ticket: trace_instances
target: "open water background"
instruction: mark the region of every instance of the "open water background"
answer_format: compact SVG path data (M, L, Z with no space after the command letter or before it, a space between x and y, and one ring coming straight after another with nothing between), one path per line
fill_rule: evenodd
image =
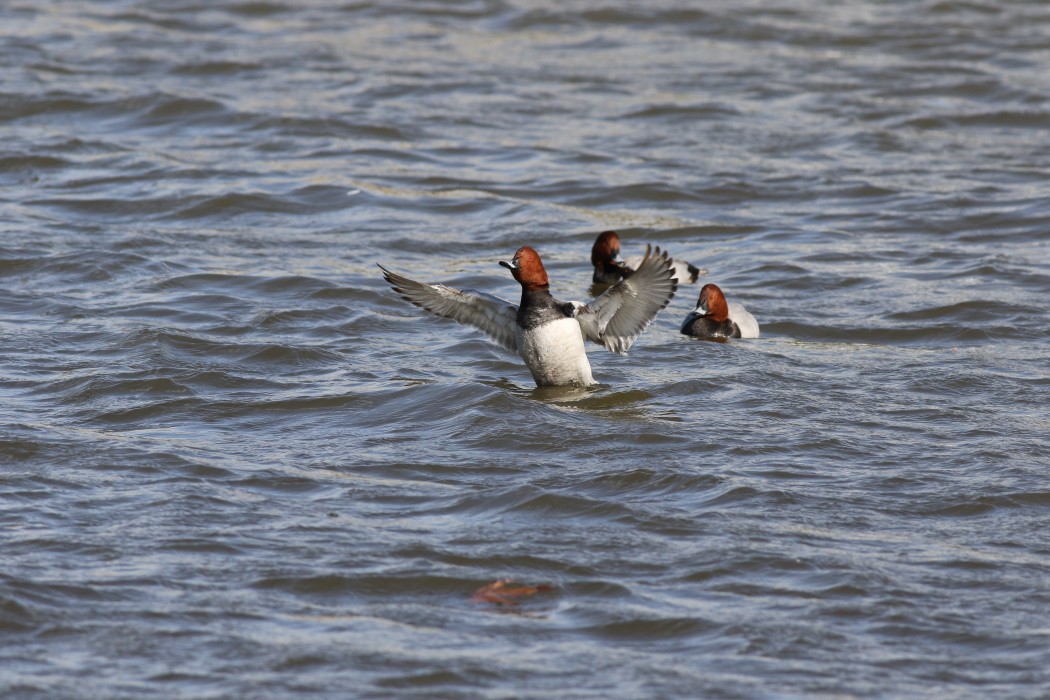
M1050 695L1050 6L1042 2L569 1L345 2L154 0L14 2L0 9L0 688L3 698L463 697L1044 698ZM597 231L619 229L630 254L653 242L696 264L760 319L764 338L721 345L688 340L676 331L699 291L685 286L626 358L592 348L597 390L536 391L524 366L469 329L426 316L388 290L375 266L517 299L516 284L496 263L526 243L543 253L559 298L589 299L589 248ZM470 601L471 591L502 576L556 587L513 608Z

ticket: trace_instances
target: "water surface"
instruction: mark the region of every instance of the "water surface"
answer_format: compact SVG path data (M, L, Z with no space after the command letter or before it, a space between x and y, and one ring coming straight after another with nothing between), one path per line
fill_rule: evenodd
M395 697L1043 698L1050 694L1049 351L1050 11L1043 3L598 2L343 3L132 1L16 3L3 10L0 92L0 626L3 697ZM536 390L524 365L471 330L425 315L390 292L375 266L517 299L516 284L497 263L525 243L541 251L559 299L588 298L590 245L598 231L618 229L629 254L652 242L695 264L760 320L763 338L715 345L677 334L699 291L686 285L625 358L593 347L594 390ZM501 577L555 588L509 607L471 601L472 591Z

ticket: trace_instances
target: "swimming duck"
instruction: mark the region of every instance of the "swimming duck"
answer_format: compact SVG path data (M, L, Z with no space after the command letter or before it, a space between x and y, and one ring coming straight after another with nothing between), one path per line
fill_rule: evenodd
M592 280L594 284L612 284L635 273L641 260L639 256L623 259L620 255L620 240L616 231L606 231L599 234L592 247L591 259L594 269ZM677 260L672 260L676 277L679 283L695 283L702 271L689 263Z
M461 290L440 284L423 284L389 271L380 265L386 280L404 299L436 315L478 328L504 348L521 356L538 386L595 385L584 346L584 339L593 341L616 353L625 354L637 338L650 324L657 312L666 307L677 289L670 258L658 248L647 250L642 262L634 272L588 303L558 301L549 292L549 280L538 252L524 245L517 250L512 260L498 263L509 269L521 286L521 301L517 306L496 296L473 290Z
M700 291L696 308L688 314L681 328L682 334L700 338L723 341L728 338L759 338L759 328L757 320L739 302L727 303L723 293L717 285L710 283L704 285Z

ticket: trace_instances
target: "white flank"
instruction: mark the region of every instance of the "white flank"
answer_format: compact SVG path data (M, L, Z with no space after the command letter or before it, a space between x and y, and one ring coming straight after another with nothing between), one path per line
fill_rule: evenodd
M760 338L758 322L752 314L746 310L742 304L735 302L728 302L729 317L739 328L742 338Z

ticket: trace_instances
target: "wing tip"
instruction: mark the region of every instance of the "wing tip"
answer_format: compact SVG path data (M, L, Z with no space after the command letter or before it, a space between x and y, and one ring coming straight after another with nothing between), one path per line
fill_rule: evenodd
M376 264L379 269L382 270L383 276L387 283L388 283L398 291L397 287L398 285L397 278L406 279L390 271L377 262Z
M696 283L701 273L700 268L687 262L686 264L689 275L689 283L691 284Z
M403 300L417 307L440 316L438 313L431 308L431 304L419 299L413 298L410 294L408 286L411 285L422 287L425 286L408 278L393 272L387 269L377 262L376 264L383 272L384 279L398 295Z
M660 309L666 308L678 290L679 284L675 271L673 261L666 251L662 250L658 245L654 247L657 261L661 264L662 269L659 270L659 279L668 280L672 284L668 295L662 304Z

